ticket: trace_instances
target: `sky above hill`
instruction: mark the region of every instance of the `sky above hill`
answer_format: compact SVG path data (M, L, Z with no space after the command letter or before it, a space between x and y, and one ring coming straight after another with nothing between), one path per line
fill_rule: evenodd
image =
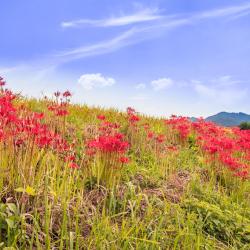
M0 73L6 80L10 88L29 96L39 96L59 90L70 89L73 93L75 102L118 108L123 110L128 106L132 106L142 113L157 115L167 115L174 114L190 116L206 116L222 111L250 113L250 1L201 0L152 0L135 1L97 0L10 0L0 2Z

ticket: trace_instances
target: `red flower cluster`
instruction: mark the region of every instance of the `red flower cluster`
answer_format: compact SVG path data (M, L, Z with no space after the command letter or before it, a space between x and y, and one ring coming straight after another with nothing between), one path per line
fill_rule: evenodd
M58 91L54 93L55 98L56 96L56 101L49 105L48 106L48 110L49 110L54 113L55 116L67 116L69 113L68 109L69 97L73 96L72 95L69 91L64 91L66 92L61 93ZM61 99L60 97L61 95Z
M72 148L60 135L50 130L49 127L41 120L45 117L43 113L32 112L27 110L23 107L21 107L18 109L14 107L13 102L16 97L12 92L6 89L5 90L1 89L0 92L0 141L7 141L12 142L17 149L21 147L21 146L25 147L28 141L30 141L36 146L40 148L49 149L53 150L57 152L63 157L67 157L68 155L73 153Z
M88 147L94 149L100 150L101 152L110 153L114 153L121 154L125 152L128 148L129 146L127 142L125 141L124 140L123 135L119 133L118 133L114 135L102 135L95 139L88 142Z
M126 157L124 155L128 149L129 147L129 143L124 139L124 135L123 134L118 132L120 125L116 123L112 123L107 121L104 121L100 124L99 129L99 133L100 133L97 137L97 138L90 140L87 142L87 152L89 155L93 155L97 153L98 152L102 154L109 155L110 155L111 159L112 157L120 159L121 164L122 163L127 163L128 161ZM103 117L102 115L101 118Z
M0 87L1 87L5 86L5 82L3 78L1 76L0 79Z
M189 119L185 117L178 117L174 115L172 115L170 119L166 120L165 119L165 124L168 125L170 125L172 128L173 129L178 132L182 140L185 140L188 136L190 134L191 128L191 123Z
M106 119L106 117L105 116L100 114L100 115L97 116L97 120L98 119L102 121Z
M196 122L192 124L194 130L197 134L198 143L204 151L211 155L213 155L212 159L217 161L228 168L235 175L244 178L249 178L249 172L250 164L249 166L250 145L250 131L242 131L236 128L231 130L227 131L223 128L218 126L213 123L205 121L201 119Z
M140 118L136 115L136 112L133 108L129 107L128 106L127 111L128 119L130 123L130 124L135 125L139 120L140 122Z

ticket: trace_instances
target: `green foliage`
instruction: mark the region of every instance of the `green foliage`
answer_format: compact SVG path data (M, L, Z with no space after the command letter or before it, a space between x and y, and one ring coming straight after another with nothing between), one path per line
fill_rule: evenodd
M239 126L241 130L250 130L250 122L242 122Z
M0 203L0 247L13 247L17 246L17 244L23 237L23 231L21 228L21 223L23 218L21 216L18 208L15 204L11 203L5 203L7 204Z
M68 169L59 157L52 152L39 150L28 164L23 164L29 171L31 166L35 166L31 178L27 178L26 182L22 181L22 177L17 170L20 165L16 165L19 156L12 161L11 154L0 155L1 165L0 173L4 173L9 166L12 170L9 175L0 175L1 198L6 200L0 206L0 249L6 247L18 249L67 249L71 250L84 249L184 249L250 249L250 211L249 181L236 182L226 179L226 185L216 180L213 170L208 163L197 145L197 138L192 133L183 144L177 145L172 136L168 134L162 120L149 117L141 117L141 122L150 124L152 131L159 133L165 133L168 137L167 142L169 146L176 146L176 151L166 150L162 156L146 139L146 133L141 132L131 135L126 120L125 114L114 110L104 110L100 108L90 108L86 106L71 105L68 120L69 133L65 136L70 140L74 137L78 146L77 157L83 156L81 150L85 141L84 129L89 126L95 127L99 122L95 117L102 112L111 122L118 122L122 124L121 132L135 142L129 152L130 163L121 168L118 176L119 182L111 188L99 180L102 173L107 180L113 173L98 172L96 167L103 162L95 160L89 170L87 162L83 162L81 169ZM46 112L46 103L38 100L22 100L33 110ZM5 202L9 196L15 204ZM55 126L52 120L51 127ZM29 159L28 155L24 156Z
M236 245L239 247L242 247L248 245L250 248L250 219L243 216L234 211L228 210L229 208L224 209L217 205L209 203L204 201L200 201L197 199L189 199L184 202L184 208L189 212L197 214L201 222L201 229L203 230L220 241L224 242L225 244Z

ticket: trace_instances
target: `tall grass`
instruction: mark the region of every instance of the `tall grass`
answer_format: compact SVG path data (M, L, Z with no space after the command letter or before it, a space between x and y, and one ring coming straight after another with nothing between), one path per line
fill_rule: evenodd
M227 131L212 124L201 121L194 125L185 118L173 117L166 121L140 115L130 108L126 114L117 111L70 104L70 92L56 93L54 98L40 100L24 99L2 88L0 95L0 223L0 248L11 249L250 249L250 218L249 207L250 203L249 161L249 133L234 130Z

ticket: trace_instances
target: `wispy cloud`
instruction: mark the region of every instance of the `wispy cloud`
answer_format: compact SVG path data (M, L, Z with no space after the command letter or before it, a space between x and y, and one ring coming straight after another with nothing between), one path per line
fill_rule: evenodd
M62 21L61 26L64 28L73 28L90 26L101 27L105 27L124 26L139 23L147 22L157 20L162 18L161 14L160 16L159 14L159 10L155 8L154 9L146 8L144 9L139 11L133 14L107 18L108 19L100 19L96 20L90 19L81 19L63 22Z
M165 89L171 87L174 83L174 81L170 78L159 78L161 79L153 80L151 83L152 86L154 90L158 91L159 90Z
M223 87L234 86L238 84L243 83L243 81L234 79L233 76L229 75L223 75L225 76L218 77L212 80L212 83L216 84L218 86Z
M135 85L135 89L140 90L145 89L146 88L146 84L142 83L138 83L140 84Z
M95 73L97 74L84 74L79 78L78 82L83 88L87 90L92 90L90 89L96 88L109 87L115 84L116 83L115 79L114 79L110 77L105 77L101 74L99 73Z
M202 12L194 16L196 18L204 19L209 18L214 18L231 16L232 17L236 15L240 15L250 10L250 4L249 2L247 3L248 2L238 5L225 7L207 11Z
M66 27L77 27L81 24L106 27L115 26L119 26L131 24L135 25L139 22L143 22L143 25L138 26L134 26L126 31L108 40L102 41L95 44L83 46L64 51L62 51L54 56L56 60L63 63L69 61L81 58L109 53L113 52L124 47L138 43L148 39L151 39L162 34L167 30L171 30L183 26L193 24L202 20L206 20L218 18L233 18L242 15L247 15L250 10L250 3L245 3L240 5L225 7L191 14L171 15L158 15L157 9L146 9L133 15L130 15L121 17L102 20L81 20L69 22L64 22L62 25ZM145 22L150 20L156 22L145 23Z
M235 85L242 82L238 80L233 80L231 76L223 76L218 78L216 79L218 80L211 80L207 82L206 83L206 84L201 81L192 81L192 85L194 89L198 94L200 96L209 100L220 103L224 105L229 105L241 100L247 97L248 93L248 89L244 87L240 86L242 87L240 88Z
M16 71L17 69L17 67L0 67L0 73L1 75Z
M81 58L109 53L115 51L132 43L133 42L130 38L136 33L136 30L137 29L133 28L127 31L126 31L111 39L99 42L95 44L84 46L79 47L67 50L65 50L53 55L53 60L58 62L61 63Z
M118 26L128 24L134 24L129 29L109 39L101 41L88 45L84 45L61 51L41 57L33 62L29 62L29 65L34 65L41 68L50 67L54 67L75 60L83 58L111 53L131 45L140 43L140 42L160 36L166 32L186 25L191 25L202 20L227 17L228 18L238 17L236 16L250 14L250 2L236 6L232 6L190 14L172 15L159 15L159 9L145 9L135 14L114 18L109 18L103 23L107 26ZM100 20L92 20L94 24L91 26L97 26ZM142 22L142 24L137 26L138 22ZM150 20L154 22L145 22Z

